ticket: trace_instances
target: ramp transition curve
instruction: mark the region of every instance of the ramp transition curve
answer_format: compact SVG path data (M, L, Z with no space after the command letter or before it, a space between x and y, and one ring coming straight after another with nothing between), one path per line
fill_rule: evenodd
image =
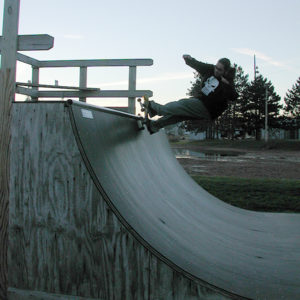
M191 279L200 280L229 294L252 299L300 299L300 215L294 214L253 212L230 206L206 192L189 177L175 159L163 133L150 136L147 131L137 131L137 117L130 115L116 112L69 100L71 123L83 158L95 183L117 216L130 232L147 248L174 269Z

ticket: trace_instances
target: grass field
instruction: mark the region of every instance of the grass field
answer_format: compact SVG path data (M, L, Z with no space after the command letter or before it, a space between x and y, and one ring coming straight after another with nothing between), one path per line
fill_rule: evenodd
M192 176L194 180L210 193L222 200L232 205L242 208L250 210L272 212L295 212L300 213L300 180L286 179L276 179L256 178L248 179L236 177L221 177L217 176ZM182 140L184 141L171 142L171 146L180 147L189 149L208 150L217 151L229 149L241 150L246 152L251 151L269 153L271 154L274 151L279 151L283 156L287 153L297 156L300 151L300 140L270 140L269 142L250 140L216 140L190 141Z
M228 177L214 177L192 176L194 180L210 193L220 199L232 205L249 210L273 212L300 212L300 180L263 179L248 179Z

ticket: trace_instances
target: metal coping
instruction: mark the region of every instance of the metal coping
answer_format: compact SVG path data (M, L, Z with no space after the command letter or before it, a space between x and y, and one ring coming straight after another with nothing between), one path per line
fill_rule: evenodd
M53 103L59 103L63 104L67 106L76 105L82 107L86 109L91 109L119 116L137 120L141 120L144 119L140 116L137 116L129 113L123 112L109 108L94 105L85 103L85 102L76 101L76 100L69 99L65 101L23 101L15 101L12 103L17 104L28 104Z
M66 101L66 105L76 105L87 109L91 109L104 112L107 113L120 116L137 120L141 120L143 118L139 116L138 116L128 113L115 110L110 108L102 107L90 104L88 104L84 102L77 101L69 99L69 100Z

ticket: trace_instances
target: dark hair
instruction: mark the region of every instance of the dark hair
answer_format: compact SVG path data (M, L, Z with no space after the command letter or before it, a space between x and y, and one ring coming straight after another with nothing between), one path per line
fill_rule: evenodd
M224 77L231 83L233 83L234 77L235 79L236 69L233 67L231 67L231 63L229 59L227 58L221 58L218 62L222 64L224 67L225 72Z
M229 59L227 58L220 58L218 62L222 64L224 67L226 73L230 68L231 64L231 63Z

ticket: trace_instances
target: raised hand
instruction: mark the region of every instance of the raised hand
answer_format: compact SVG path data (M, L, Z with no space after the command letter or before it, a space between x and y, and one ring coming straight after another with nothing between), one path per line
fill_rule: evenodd
M185 54L183 55L183 59L191 59L193 57L189 56L191 55Z

